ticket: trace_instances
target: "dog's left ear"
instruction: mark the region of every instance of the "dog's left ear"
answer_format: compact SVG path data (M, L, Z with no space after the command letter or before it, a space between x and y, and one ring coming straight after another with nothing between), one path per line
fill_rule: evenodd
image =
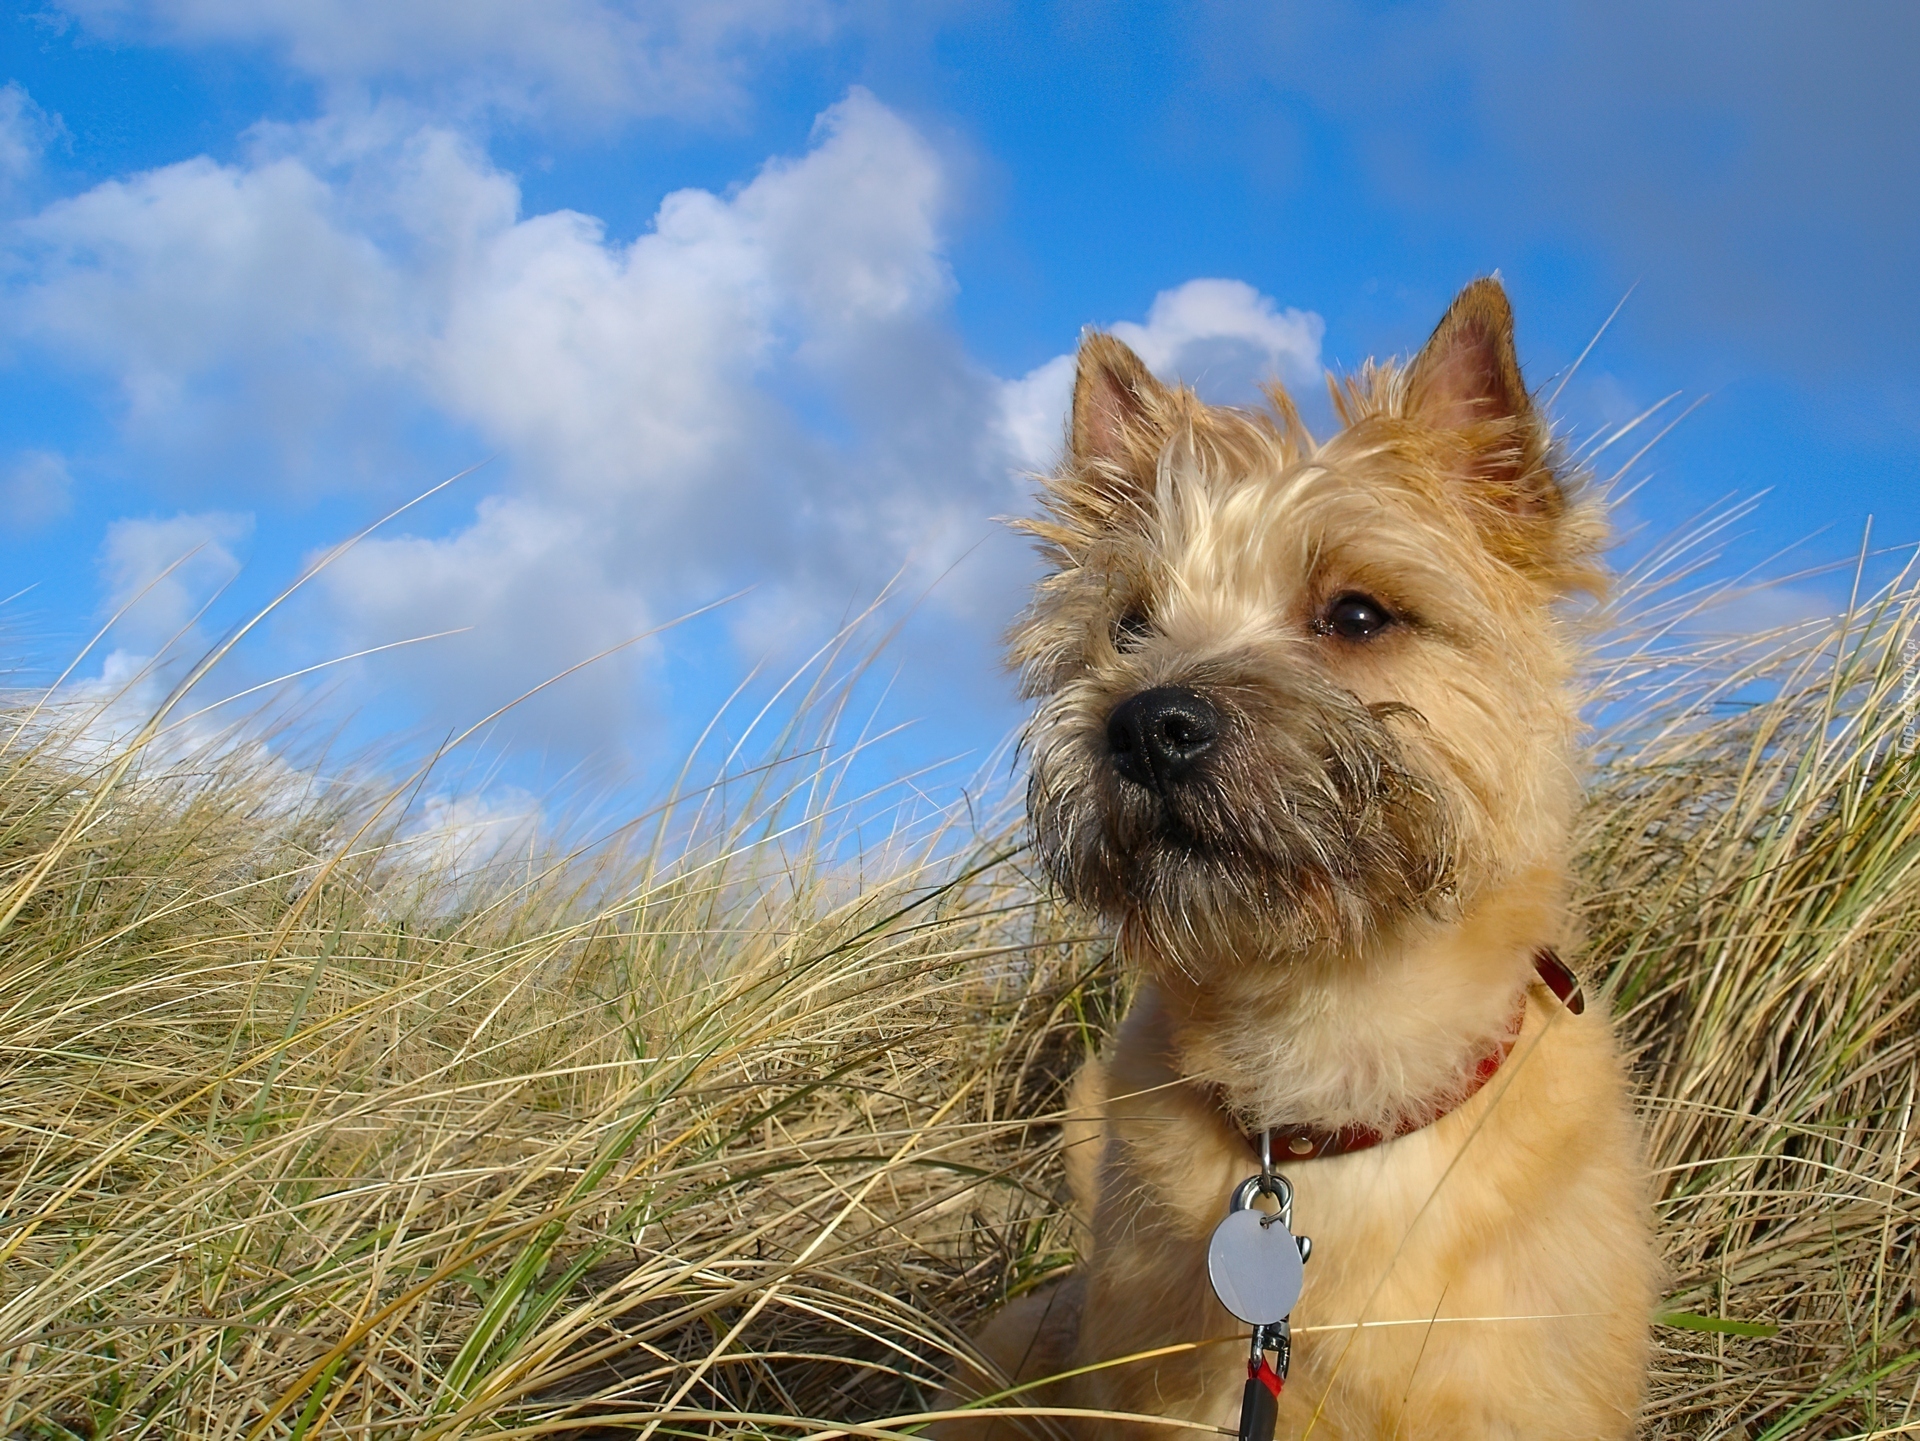
M1406 375L1406 413L1408 418L1454 436L1463 456L1462 480L1472 487L1474 500L1517 518L1555 518L1566 504L1548 463L1549 435L1522 380L1514 344L1512 311L1500 281L1489 277L1474 281L1460 292Z

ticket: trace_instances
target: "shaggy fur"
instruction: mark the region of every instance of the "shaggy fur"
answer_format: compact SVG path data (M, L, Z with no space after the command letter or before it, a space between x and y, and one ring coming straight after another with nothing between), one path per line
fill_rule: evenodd
M1565 853L1577 790L1571 644L1558 602L1596 585L1601 516L1566 478L1517 368L1505 293L1486 279L1466 288L1410 366L1369 366L1333 390L1344 428L1319 444L1276 387L1271 415L1214 408L1159 382L1112 336L1090 335L1081 348L1068 451L1034 530L1051 569L1012 640L1037 710L1029 733L1031 822L1040 852L1064 892L1111 918L1142 986L1111 1052L1077 1081L1067 1162L1089 1249L1072 1280L1007 1308L980 1337L981 1364L955 1384L974 1397L1080 1367L1096 1370L1025 1391L1008 1404L1155 1415L1232 1428L1245 1375L1245 1330L1217 1305L1205 1276L1205 1247L1233 1185L1255 1169L1236 1124L1377 1128L1462 1102L1475 1064L1525 1017L1513 1054L1489 1084L1430 1126L1368 1151L1292 1164L1296 1231L1314 1238L1279 1435L1355 1438L1619 1438L1632 1433L1657 1282L1638 1139L1607 1018L1571 1015L1531 975L1534 949L1567 944ZM1201 696L1219 718L1218 739L1179 785L1130 782L1117 768L1108 719L1130 697L1167 685ZM1058 1417L1019 1425L1099 1437L1184 1435L1164 1425ZM946 1438L1013 1434L1013 1421L947 1422ZM1387 623L1353 635L1356 596Z

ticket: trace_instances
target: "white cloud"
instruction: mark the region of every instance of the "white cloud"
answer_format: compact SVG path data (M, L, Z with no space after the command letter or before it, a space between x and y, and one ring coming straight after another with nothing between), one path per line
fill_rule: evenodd
M257 45L338 92L425 92L443 109L464 104L497 107L531 118L574 117L706 116L734 111L745 102L752 61L768 43L822 39L833 28L837 7L828 0L471 0L61 0L61 7L103 37L189 45Z
M217 770L243 776L261 804L291 809L330 783L324 775L289 761L268 738L279 701L289 696L254 693L242 708L218 704L205 684L183 692L180 685L213 644L199 621L210 600L239 574L243 564L236 553L254 532L253 516L206 512L110 522L96 560L101 582L101 619L111 621L97 675L76 677L34 708L34 726L44 742L84 765L103 765L138 745L137 765L150 776L170 771L190 789L205 784Z
M298 160L274 157L252 167L223 166L201 158L97 186L14 225L11 238L17 276L7 328L84 368L106 372L118 383L130 429L141 444L179 452L216 436L238 453L273 444L276 469L296 466L328 421L347 411L378 414L378 406L364 404L407 358L393 351L393 319L408 311L400 276L375 242L355 230L332 186Z
M105 613L125 612L116 623L116 633L124 644L152 656L192 632L198 614L212 594L239 573L241 563L232 550L252 533L252 517L211 511L159 519L122 519L109 524L99 557Z
M322 583L338 650L348 651L426 636L444 637L408 648L384 674L409 691L435 721L450 725L469 723L539 687L564 669L626 644L650 628L652 607L642 564L623 576L618 566L620 534L607 535L586 511L536 500L490 497L481 503L475 522L446 539L409 537L367 541L325 573ZM511 732L538 731L543 740L567 750L606 750L645 707L634 692L641 663L654 652L625 648L566 680L564 687L514 707L503 728Z
M536 843L543 815L539 801L527 791L508 785L496 785L474 795L436 794L425 799L416 821L402 831L400 852L411 875L430 887L452 890L518 854L524 856Z
M768 587L786 623L872 595L911 552L931 575L974 542L1017 496L991 423L997 382L965 359L943 320L953 285L939 246L946 181L937 155L899 117L859 90L822 116L807 154L774 161L730 196L689 189L666 197L650 230L629 244L610 242L595 219L567 211L521 217L518 188L466 140L441 128L401 127L393 113L259 130L248 164L195 160L98 186L16 225L10 330L80 369L111 375L124 397L129 438L205 481L204 448L250 479L263 470L317 487L340 484L340 447L385 415L419 415L478 437L462 458L501 454L489 477L502 487L456 535L375 539L345 559L323 580L341 650L470 625L476 636L413 653L398 675L453 716L470 716L679 610L746 583ZM589 729L604 742L631 708L632 659L607 667L592 704L559 707L582 744Z
M0 477L0 523L16 532L30 532L64 515L71 507L71 477L65 458L56 453L40 450L27 450L19 453Z
M1157 375L1184 380L1213 400L1236 401L1250 397L1259 383L1268 379L1318 381L1321 373L1321 345L1325 327L1320 315L1291 308L1280 310L1275 301L1240 280L1194 279L1156 296L1144 325L1122 321L1111 327Z
M16 81L0 87L0 203L9 200L37 171L46 148L64 129L58 117L48 115Z
M463 632L374 662L375 683L410 695L434 725L465 724L564 669L720 595L750 587L731 624L745 657L812 644L895 580L907 600L940 581L922 617L985 650L1024 589L1027 561L992 519L1027 505L1020 469L1045 465L1058 440L1072 370L1067 356L1007 384L967 358L947 314L955 286L941 249L948 180L939 155L899 116L859 90L821 116L805 154L771 160L738 189L670 194L643 235L624 243L578 212L522 215L519 187L464 136L390 110L255 130L245 163L191 161L96 186L12 227L13 271L0 331L119 386L133 454L164 457L204 495L216 474L239 492L339 489L379 458L380 427L418 421L470 442L442 449L447 470L492 453L498 460L464 485L484 490L464 524L376 537L332 565L301 604L317 659L440 632ZM1236 282L1207 280L1162 293L1141 325L1119 326L1157 366L1204 382L1298 373L1317 362L1319 323ZM516 724L572 751L617 749L646 710L649 651L635 647L593 667L520 713ZM191 546L189 534L131 521L108 542L109 590L118 594ZM216 529L190 576L141 605L139 644L156 647L242 532Z
M824 115L805 157L772 162L733 196L682 190L663 201L651 230L627 246L608 242L597 222L569 211L518 219L511 187L455 144L414 144L405 163L420 181L399 186L440 261L411 292L440 297L409 345L423 391L509 457L518 493L484 502L471 526L443 539L374 539L343 560L323 582L354 645L471 625L472 637L434 646L408 665L446 670L439 691L492 705L721 591L758 583L787 622L875 591L912 549L937 568L954 511L974 518L974 532L1012 497L1004 462L976 426L958 450L926 444L930 410L989 412L993 380L967 367L937 321L952 285L938 246L943 180L936 157L908 125L861 91ZM575 744L607 741L640 657L627 653L533 710ZM874 391L891 384L904 404L859 416L861 444L833 445L806 421L810 406L868 411Z
M1321 377L1324 322L1316 313L1279 308L1274 300L1239 280L1202 278L1156 294L1144 324L1122 320L1109 326L1161 379L1184 381L1216 403L1246 403L1256 399L1259 385L1269 380L1314 381ZM1057 462L1064 438L1064 417L1070 405L1074 375L1073 356L1062 354L1001 388L1001 423L1011 451L1028 471L1044 471Z
M166 669L151 656L117 648L105 655L98 675L70 683L51 703L33 712L38 742L84 765L98 765L119 755L140 736L167 698L172 687ZM221 755L243 753L260 757L261 749L202 719L153 733L142 748L142 759L163 767Z
M1071 403L1075 372L1074 355L1063 353L1018 379L1004 382L1001 399L1001 420L1011 449L1024 469L1037 473L1048 471L1059 460L1065 438L1065 419Z

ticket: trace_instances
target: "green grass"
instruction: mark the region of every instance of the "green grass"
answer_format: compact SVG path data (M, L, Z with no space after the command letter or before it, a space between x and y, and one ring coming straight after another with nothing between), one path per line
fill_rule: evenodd
M948 824L857 860L837 845L838 771L800 758L758 769L613 842L572 854L550 845L468 876L423 875L396 838L411 782L315 785L296 797L257 751L80 755L43 714L0 749L0 1326L0 1433L13 1438L904 1435L931 1404L948 1357L986 1309L1072 1264L1051 1125L1073 1066L1107 1033L1124 998L1099 928L1057 906L1031 871L1013 820ZM1920 765L1905 734L1914 591L1898 588L1827 627L1713 648L1611 645L1595 683L1617 722L1601 740L1581 841L1582 970L1614 1003L1639 1057L1671 1282L1659 1321L1647 1437L1920 1435L1915 1091L1920 1039Z

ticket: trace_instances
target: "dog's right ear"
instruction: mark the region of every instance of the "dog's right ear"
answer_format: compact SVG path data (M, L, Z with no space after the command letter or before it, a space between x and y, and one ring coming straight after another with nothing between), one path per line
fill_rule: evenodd
M1134 500L1152 491L1159 459L1172 422L1173 392L1159 382L1127 344L1104 332L1087 333L1079 348L1069 435L1068 466L1079 478L1134 492Z

